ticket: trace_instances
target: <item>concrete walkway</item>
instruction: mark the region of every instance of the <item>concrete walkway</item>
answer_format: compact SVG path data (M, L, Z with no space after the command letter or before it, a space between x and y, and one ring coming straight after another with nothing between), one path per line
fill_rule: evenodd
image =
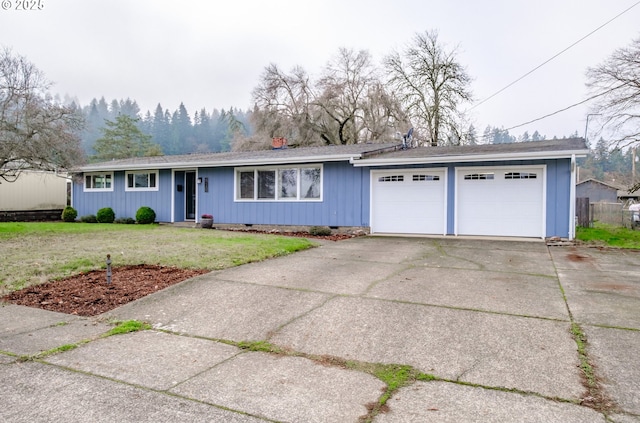
M0 306L0 422L82 421L125 422L353 422L362 421L385 422L640 422L640 253L571 247L548 247L542 242L381 237L365 237L333 243L285 257L203 275L93 319L82 318L11 305ZM151 322L153 329L121 335L99 337L111 328L110 319ZM388 383L410 374L407 384L394 389L382 408ZM47 350L49 355L24 360Z

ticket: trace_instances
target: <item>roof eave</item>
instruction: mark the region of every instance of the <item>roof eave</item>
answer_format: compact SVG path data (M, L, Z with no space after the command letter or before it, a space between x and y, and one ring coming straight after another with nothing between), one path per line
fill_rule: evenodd
M84 166L76 170L80 172L115 171L138 170L175 169L188 169L210 167L228 167L259 166L289 164L346 161L353 161L361 158L363 154L356 154L335 155L313 156L303 156L274 159L274 158L249 159L241 160L207 161L208 160L189 162L146 163L135 163L119 164L110 166L106 164Z
M366 159L353 161L354 167L407 165L416 164L432 164L472 162L483 161L510 160L530 160L553 159L561 159L574 157L586 157L589 152L588 148L583 150L573 150L551 151L511 153L495 153L464 155L448 155L438 156L403 158L386 158Z

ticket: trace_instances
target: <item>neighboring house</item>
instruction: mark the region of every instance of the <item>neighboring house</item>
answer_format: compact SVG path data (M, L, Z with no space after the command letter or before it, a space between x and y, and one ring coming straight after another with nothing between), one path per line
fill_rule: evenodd
M640 192L632 193L619 186L607 183L594 179L589 179L576 184L576 198L589 198L589 203L606 202L613 203L620 202L624 202L630 199L636 200L637 201L640 196Z
M67 205L67 190L68 180L64 175L60 175L53 172L37 171L23 171L15 182L2 181L0 185L0 221L51 219L53 216L59 220L63 208Z
M507 236L544 238L554 236L574 238L575 158L587 156L588 150L582 138L508 144L449 147L427 147L402 150L395 144L365 144L174 156L146 157L92 164L78 169L74 178L72 201L79 215L94 214L102 207L113 207L117 217L134 217L138 207L149 206L155 210L159 222L199 221L201 214L212 214L217 224L358 227L374 233Z

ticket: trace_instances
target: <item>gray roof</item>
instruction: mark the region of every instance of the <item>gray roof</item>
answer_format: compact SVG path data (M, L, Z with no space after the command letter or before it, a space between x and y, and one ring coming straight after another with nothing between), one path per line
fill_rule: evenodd
M182 169L201 167L247 166L295 163L314 163L332 161L352 161L355 166L369 166L420 163L441 163L447 161L474 161L570 157L574 154L578 157L585 156L588 152L585 142L582 138L501 144L491 144L467 146L424 147L402 150L398 143L368 143L349 145L338 145L268 150L165 156L143 157L89 164L75 170L81 172L123 170L154 169Z
M359 161L355 166L362 166L409 163L435 163L467 161L486 161L494 159L507 160L557 158L570 157L574 154L578 157L586 156L589 151L584 140L580 138L564 139L498 144L467 145L463 146L425 147L394 151Z

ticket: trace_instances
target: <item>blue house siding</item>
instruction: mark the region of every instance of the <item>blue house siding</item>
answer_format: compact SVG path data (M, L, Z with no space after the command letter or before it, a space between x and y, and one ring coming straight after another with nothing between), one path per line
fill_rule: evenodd
M233 224L303 225L340 226L361 226L367 224L369 218L363 218L363 178L366 179L366 188L368 192L368 170L353 167L347 162L328 162L323 165L323 197L321 201L235 201L234 173L236 169L231 167L217 168L199 168L198 177L209 179L209 192L204 192L203 184L198 184L198 204L199 214L206 213L212 214L216 223ZM368 203L366 210L368 216Z
M117 218L135 217L137 210L144 205L150 207L156 212L156 220L166 222L171 221L171 170L159 170L158 191L125 191L125 171L114 172L113 191L95 192L83 191L83 183L73 182L73 206L78 212L78 216L95 215L100 208L111 207L114 211Z

